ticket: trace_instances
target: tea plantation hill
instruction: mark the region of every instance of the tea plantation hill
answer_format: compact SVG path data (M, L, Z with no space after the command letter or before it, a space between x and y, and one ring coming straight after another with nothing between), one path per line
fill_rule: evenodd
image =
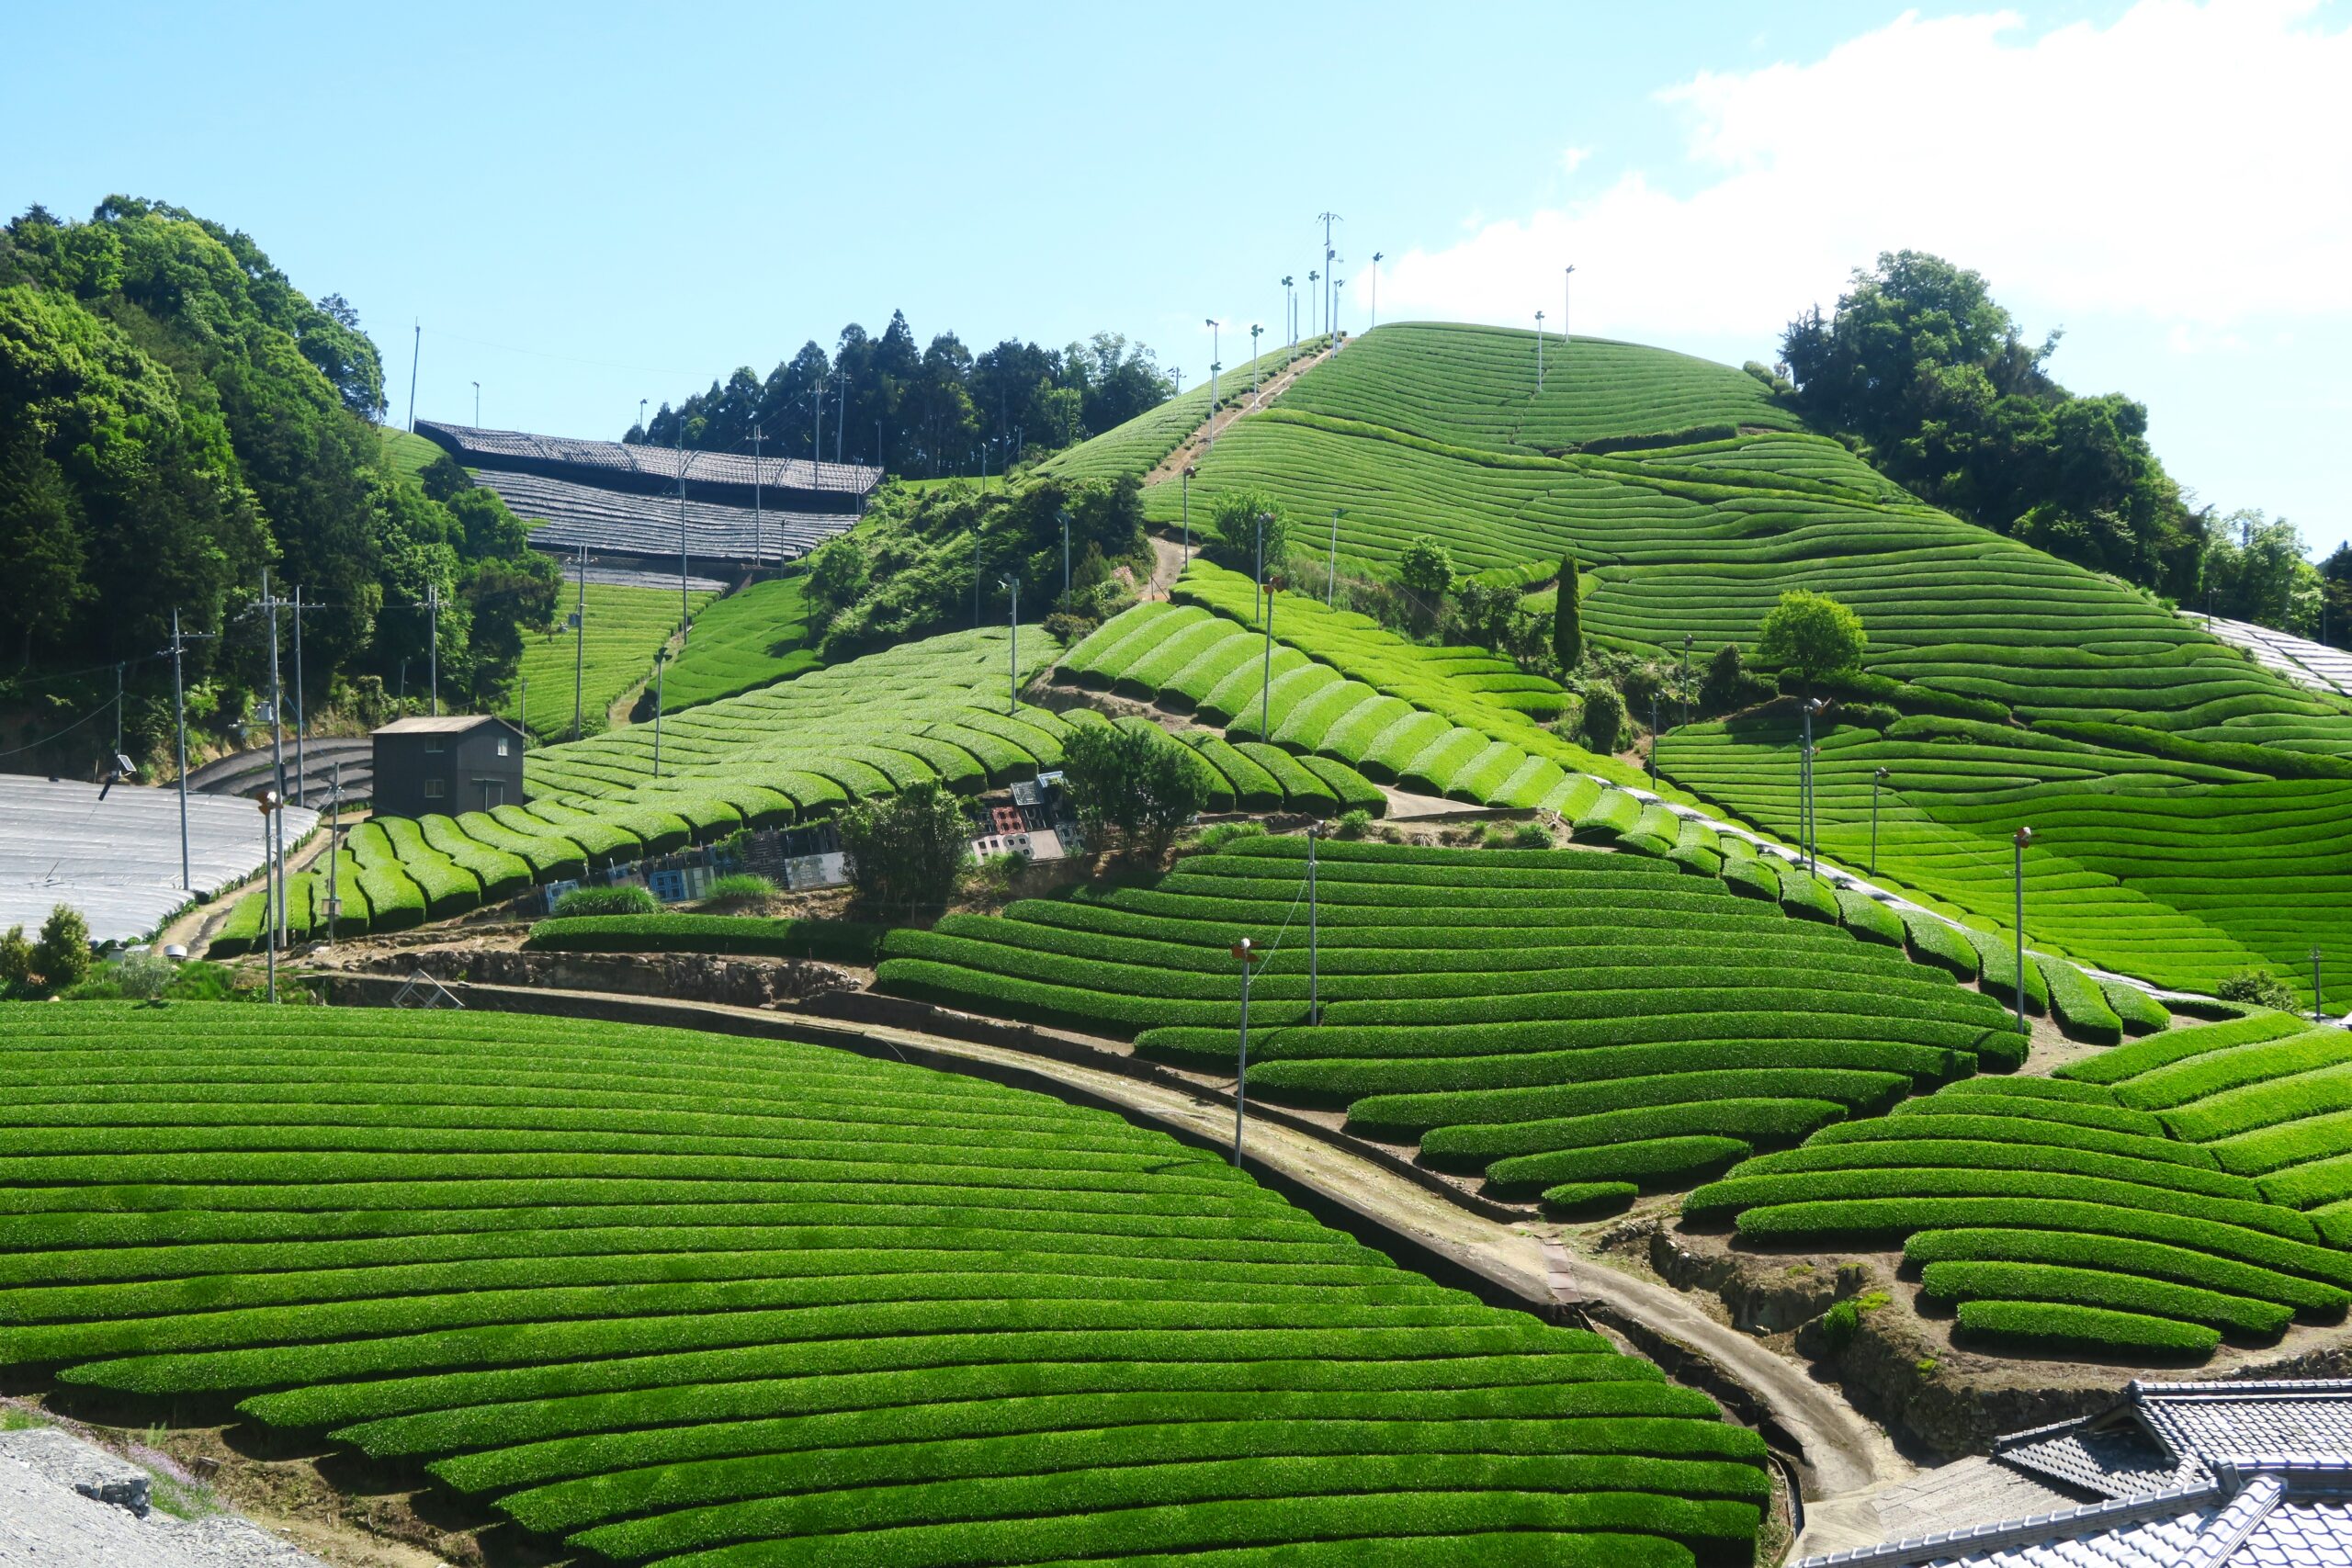
M1192 1562L1208 1565L1485 1562L1669 1568L1750 1563L1767 1486L1762 1439L1605 1340L1431 1285L1269 1194L1215 1154L1045 1096L808 1045L489 1013L0 1003L0 1362L13 1382L118 1417L247 1423L442 1494L428 1511L453 1523L507 1517L494 1560L687 1565Z
M2352 867L2352 704L2287 683L2139 592L1922 505L1831 440L1810 434L1750 375L1665 351L1585 338L1552 348L1539 393L1531 333L1417 322L1378 327L1302 377L1274 407L1238 421L1196 464L1195 504L1243 485L1269 490L1318 543L1337 507L1338 549L1355 564L1385 569L1417 536L1442 541L1459 568L1531 585L1546 581L1566 552L1584 562L1583 626L1597 645L1679 658L1688 633L1702 660L1726 641L1752 649L1763 615L1786 588L1828 591L1859 611L1870 634L1864 696L1904 716L1883 729L1834 728L1824 744L1819 796L1824 853L1857 869L1867 859L1873 770L1885 766L1879 872L1980 922L2007 919L2011 829L2030 823L2027 927L2036 944L2169 986L2210 989L2225 972L2253 963L2306 978L2311 946L2352 953L2352 903L2340 890ZM1668 780L1785 839L1796 834L1795 747L1785 725L1733 722L1668 735L1659 755ZM1177 521L1175 486L1148 491L1147 512L1160 525Z

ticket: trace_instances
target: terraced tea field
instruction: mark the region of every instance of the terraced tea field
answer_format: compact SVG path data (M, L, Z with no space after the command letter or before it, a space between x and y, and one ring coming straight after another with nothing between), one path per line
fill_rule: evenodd
M611 705L650 676L656 652L675 634L681 618L678 589L612 585L591 581L585 586L586 642L580 682L582 726L586 736L603 732ZM518 677L528 685L529 709L516 716L537 739L547 741L571 737L574 715L575 658L581 656L574 633L560 625L557 630L538 637L526 633ZM579 603L579 594L569 581L559 595L559 615L569 616ZM713 594L697 592L688 600L695 613L712 602Z
M1870 769L1894 770L1880 869L1924 897L1980 919L2005 919L2009 833L2020 822L2036 828L2027 925L2036 942L2165 984L2209 988L2227 970L2259 961L2291 977L2311 946L2344 947L2352 908L2333 892L2352 864L2343 807L2352 779L2352 703L2289 682L2135 591L1918 504L1834 442L1796 431L1752 377L1652 350L1580 343L1535 395L1530 334L1410 324L1380 328L1301 378L1277 409L1239 422L1200 465L1196 502L1241 484L1272 490L1309 540L1337 517L1340 552L1378 570L1424 534L1443 541L1461 568L1537 583L1571 550L1586 564L1585 631L1598 645L1679 658L1687 634L1701 661L1727 641L1747 647L1783 589L1833 592L1864 617L1870 673L1891 680L1903 712L1970 716L1998 727L1837 736L1822 760L1825 845L1855 870L1868 861ZM1660 751L1665 777L1764 829L1792 837L1796 760L1782 730L1728 739L1710 729L1669 737ZM1162 486L1147 493L1154 521L1173 522L1177 497ZM1394 667L1369 686L1397 694Z
M2293 1323L2339 1322L2352 1298L2352 1210L2346 1109L2352 1036L2269 1011L2226 1023L2170 1031L2062 1068L2054 1078L1972 1079L1901 1105L1879 1121L1825 1128L1799 1149L1752 1158L1686 1199L1685 1215L1699 1222L1731 1220L1750 1242L1807 1247L1900 1242L1929 1301L1949 1305L1962 1342L2079 1353L2132 1363L2204 1358L2221 1343L2271 1344Z
M696 615L687 642L666 673L665 699L672 711L752 691L819 667L819 660L807 644L806 612L802 602L807 580L796 577L762 581L711 604Z
M1647 1568L1749 1562L1765 1487L1762 1440L1592 1333L1552 1327L1425 1282L1266 1192L1213 1154L1041 1096L812 1046L513 1016L74 1004L1 1008L0 1366L196 1419L243 1418L433 1479L568 1556L622 1563L913 1565L1183 1561L1212 1564L1487 1562Z
M1378 844L1324 843L1318 856L1312 978L1304 839L1262 837L1189 858L1150 884L1015 902L1000 917L947 917L928 931L897 931L885 939L879 987L956 1008L1134 1039L1145 1055L1192 1069L1230 1076L1241 1005L1231 944L1244 935L1271 953L1252 983L1250 1096L1347 1109L1349 1128L1376 1140L1418 1144L1423 1159L1482 1176L1495 1195L1577 1209L1685 1187L1736 1160L2024 1055L2001 1001L1957 984L1952 970L1979 975L1980 954L1943 947L1873 905L1849 910L1800 874L1770 874L1751 859L1738 881L1687 874L1658 859L1591 852L1447 851ZM2123 1025L2101 991L2068 966L2052 965L2062 1021L2088 1038L2120 1039ZM2165 1016L2142 1000L2132 1007L2134 1030L2162 1027Z
M1038 466L1038 476L1075 481L1142 477L1168 457L1210 416L1211 389L1205 377L1199 384L1140 416L1056 455ZM1281 373L1292 356L1286 346L1223 372L1216 380L1216 396L1227 403L1249 397L1254 370L1261 384ZM1318 336L1301 341L1295 352L1302 358L1319 351L1328 339Z

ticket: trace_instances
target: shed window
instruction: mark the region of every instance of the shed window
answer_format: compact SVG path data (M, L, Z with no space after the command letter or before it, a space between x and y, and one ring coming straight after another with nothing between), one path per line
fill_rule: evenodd
M447 781L436 778L424 781L424 793L426 799L440 799L446 796Z
M436 754L444 752L447 745L445 737L438 734L427 736L424 750L429 754Z
M509 755L509 743L506 739L503 738L496 740L496 755L503 758Z

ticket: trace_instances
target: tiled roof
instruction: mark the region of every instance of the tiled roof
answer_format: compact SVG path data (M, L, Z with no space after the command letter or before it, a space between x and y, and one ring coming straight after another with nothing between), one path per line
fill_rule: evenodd
M2203 1456L2232 1453L2271 1453L2352 1457L2352 1382L2307 1380L2154 1383L2132 1382L2123 1400L2105 1412L2003 1438L1995 1443L1995 1460L2094 1497L2127 1497L2201 1482L2210 1476Z
M2342 1461L2293 1459L2252 1459L2215 1464L2221 1478L2204 1484L2104 1502L2085 1507L1807 1559L1795 1568L2352 1568L2352 1469Z
M466 732L485 725L498 725L513 728L511 722L494 716L483 715L451 715L436 716L415 716L400 718L379 727L374 733L407 734L430 733L454 734Z

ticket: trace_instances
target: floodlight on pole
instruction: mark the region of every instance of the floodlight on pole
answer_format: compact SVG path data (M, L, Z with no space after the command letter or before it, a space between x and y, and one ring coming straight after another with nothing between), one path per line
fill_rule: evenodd
M1245 1118L1246 1075L1251 970L1265 955L1247 936L1231 946L1230 952L1241 966L1241 1010L1235 1096L1235 1130L1232 1159L1236 1169L1241 1165Z
M1221 321L1214 318L1204 318L1204 324L1211 328L1213 344L1213 363L1210 380L1209 415L1213 421L1217 411L1219 396L1218 379L1221 369L1221 355L1220 340Z
M1544 324L1546 315L1541 309L1535 312L1536 332L1535 335L1537 391L1541 393L1544 388Z
M1383 253L1376 252L1372 255L1371 292L1368 330L1377 326L1377 290L1378 265L1383 258Z
M1193 466L1187 465L1182 469L1181 479L1182 522L1183 536L1183 564L1188 569L1192 552L1189 524L1189 482L1197 471Z
M1320 293L1319 285L1321 275L1318 271L1310 270L1307 278L1310 286L1309 296L1311 304L1310 336L1320 331L1319 319Z
M1253 322L1249 330L1251 341L1252 401L1254 407L1258 400L1260 388L1260 369L1258 360L1258 341L1264 329L1261 324Z
M2034 836L2030 826L2019 825L2013 835L2015 912L2015 956L2018 968L2016 988L2016 1015L2018 1032L2027 1034L2026 1008L2025 953L2023 940L2024 908L2023 880L2023 854Z

